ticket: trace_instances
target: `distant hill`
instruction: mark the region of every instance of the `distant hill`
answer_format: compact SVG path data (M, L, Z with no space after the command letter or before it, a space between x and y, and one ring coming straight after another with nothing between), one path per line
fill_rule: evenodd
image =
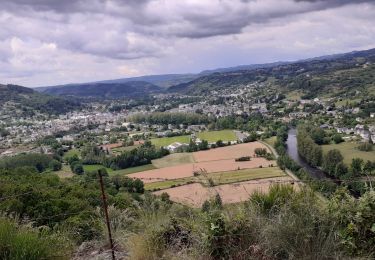
M218 72L202 76L189 82L176 85L169 88L167 92L173 92L189 94L203 94L211 91L245 85L255 82L272 82L273 85L278 86L292 90L297 89L302 90L308 94L317 95L329 90L335 89L335 91L347 91L348 89L365 90L375 87L375 49L354 52L343 54L326 56L299 61L272 65L263 67L258 65L254 68L249 67L244 69Z
M0 85L0 107L4 109L5 105L8 111L13 109L19 111L19 114L33 114L35 110L41 113L54 114L60 114L65 113L71 111L75 109L81 108L81 104L76 100L60 98L37 92L32 89L20 86L14 85Z
M151 83L161 88L168 88L168 87L193 80L198 77L198 74L165 74L161 75L151 75L136 77L127 78L110 80L100 81L96 83L125 83L133 81L143 81Z
M98 83L76 84L58 86L46 88L42 89L41 92L53 95L66 96L86 97L101 98L117 98L128 97L133 98L142 96L153 93L158 93L163 90L159 87L146 81L128 81L130 82L116 83Z

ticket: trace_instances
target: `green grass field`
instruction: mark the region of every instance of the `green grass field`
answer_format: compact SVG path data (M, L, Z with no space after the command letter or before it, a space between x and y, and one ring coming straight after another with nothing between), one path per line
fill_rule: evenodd
M63 159L65 159L72 156L76 154L78 156L80 156L80 153L78 149L72 149L68 151L63 155Z
M219 185L220 184L224 184L240 182L259 179L278 177L286 176L284 172L278 167L269 167L267 168L262 168L246 169L234 171L224 172L212 173L207 175L207 177L212 178L215 184Z
M264 139L264 142L272 146L273 148L277 138L278 137L274 136L266 139Z
M133 173L142 172L144 171L156 169L156 167L151 164L147 164L147 165L138 166L125 169L108 172L112 175L114 174L127 175Z
M375 151L366 152L358 150L357 148L359 144L352 142L342 142L344 143L327 145L322 145L323 152L325 153L329 151L329 150L336 149L340 151L344 158L344 162L348 165L350 165L353 158L360 158L367 162L367 160L374 161L375 159Z
M194 159L192 153L174 153L159 159L153 160L152 163L156 168L163 168L178 165L182 164L193 163L194 161Z
M69 178L73 177L74 175L71 170L69 165L63 165L61 170L55 172L51 172L57 175L58 177L62 179Z
M150 183L146 183L145 185L145 189L148 190L164 189L171 188L174 184L175 186L180 185L184 185L188 183L190 181L192 181L192 178L181 178L183 179L179 179L173 180L165 181Z
M121 153L125 151L130 151L137 148L141 146L141 144L136 145L123 147L120 147L112 149L110 150L114 153Z
M279 167L270 167L266 168L244 169L243 170L224 172L211 173L204 176L202 175L194 177L190 177L172 180L163 181L145 184L145 190L165 189L170 188L174 185L184 185L190 182L201 183L206 186L208 186L208 179L210 178L214 181L215 185L218 185L234 183L253 180L269 178L280 177L287 176Z
M96 171L102 168L106 168L107 172L109 173L113 172L113 170L109 168L107 168L102 165L83 165L84 171L87 172L91 172Z
M200 132L197 137L201 139L202 140L206 140L209 142L215 142L219 140L226 141L233 141L237 140L237 138L233 130L222 130L220 131L212 131Z
M188 144L190 141L190 135L184 135L184 136L166 137L161 138L157 138L151 139L152 144L159 147L166 146L167 146L175 142L186 143Z

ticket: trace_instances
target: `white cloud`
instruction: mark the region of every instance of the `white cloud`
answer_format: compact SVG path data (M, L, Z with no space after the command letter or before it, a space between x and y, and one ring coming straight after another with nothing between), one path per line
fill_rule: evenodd
M30 86L36 86L62 83L90 81L146 74L185 72L195 72L203 69L282 60L288 60L375 47L375 5L361 1L334 0L324 1L262 0L182 0L176 1L154 0L94 0L64 1L42 0L31 1L21 0L3 0L0 9L0 78L0 82L9 82Z

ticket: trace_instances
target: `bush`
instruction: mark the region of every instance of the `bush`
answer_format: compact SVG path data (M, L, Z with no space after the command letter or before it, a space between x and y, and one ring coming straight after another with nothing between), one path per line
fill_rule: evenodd
M49 232L49 230L39 230L31 228L32 227L18 225L15 221L4 217L0 217L0 259L4 259L21 260L25 259L29 260L50 259L54 258L61 259L70 259L71 248L67 239L60 234L58 236Z
M60 162L56 160L52 160L49 164L49 168L50 168L54 171L58 171L62 169L62 165L61 162Z
M368 152L373 150L373 145L368 142L367 142L360 144L357 148L361 151L363 151Z

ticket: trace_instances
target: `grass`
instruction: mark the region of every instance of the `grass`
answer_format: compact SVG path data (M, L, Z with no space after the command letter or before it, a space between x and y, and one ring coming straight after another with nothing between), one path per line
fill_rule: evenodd
M198 133L198 138L200 138L202 140L206 140L209 142L215 142L219 140L226 141L233 141L237 140L237 138L233 130L222 130L220 131L210 131L202 132Z
M192 153L174 153L159 159L153 160L152 163L156 168L163 168L178 165L190 163L194 163L194 159Z
M272 137L265 139L264 138L264 142L272 146L273 148L276 141L277 137L276 136L272 136Z
M292 92L288 92L286 96L288 98L286 99L297 101L295 100L300 100L301 98L302 95L303 97L303 92L301 91L290 91Z
M262 168L246 169L234 171L225 172L221 172L208 174L208 176L206 177L212 178L214 182L218 185L232 183L247 181L252 180L268 178L279 177L285 176L285 173L278 167L269 167L265 168Z
M96 171L102 168L106 168L107 172L109 173L113 172L113 170L109 168L107 168L102 165L83 165L84 171L87 172L91 172Z
M65 159L74 155L80 156L80 153L78 149L72 149L68 151L63 155L63 159Z
M375 155L375 151L366 152L358 150L357 147L360 145L354 142L342 142L344 143L327 145L322 145L323 152L325 153L329 151L329 150L336 149L340 151L344 158L344 163L348 165L350 165L353 158L360 158L364 160L364 161L371 160L369 161L374 161Z
M157 138L151 139L152 144L159 147L166 146L167 146L175 142L186 143L188 144L190 141L190 135L184 135L184 136L166 137L161 138Z
M347 104L355 104L355 103L360 101L362 99L356 98L358 99L343 99L340 101L338 101L334 104L338 107L345 106Z
M58 171L54 172L52 172L58 176L58 177L62 179L69 178L73 177L74 175L71 170L69 166L70 165L64 165L63 163L62 169Z
M109 172L111 174L128 175L128 174L140 172L156 169L156 167L154 165L150 164L145 164L147 165L138 166L125 169L113 171Z
M189 178L185 178L173 180L163 181L159 182L147 183L145 185L145 189L148 190L159 190L171 188L174 184L175 186L180 185L184 185L186 184L194 178L191 177Z
M204 176L202 175L194 177L189 177L171 180L149 183L145 184L145 190L159 190L171 188L173 186L180 186L185 185L192 182L197 183L201 183L207 186L208 184L208 178L210 178L214 181L215 185L227 184L253 180L269 178L280 177L286 176L284 172L278 167L270 167L266 168L245 169L241 170L224 172L210 173Z
M114 153L121 153L125 151L130 151L137 148L141 146L141 144L137 144L137 145L122 147L120 147L112 149L110 150Z

